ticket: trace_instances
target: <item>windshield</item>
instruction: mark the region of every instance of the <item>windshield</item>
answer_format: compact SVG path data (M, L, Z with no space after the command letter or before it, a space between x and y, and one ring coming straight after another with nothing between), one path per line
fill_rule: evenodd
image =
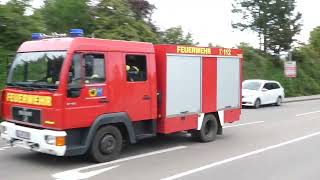
M61 68L64 60L66 56L66 51L54 51L50 52L38 52L18 53L16 56L9 73L7 84L13 86L19 86L33 88L46 88L55 89L58 87Z
M244 82L243 85L243 89L251 90L255 90L256 91L260 89L261 85L261 83L257 82Z

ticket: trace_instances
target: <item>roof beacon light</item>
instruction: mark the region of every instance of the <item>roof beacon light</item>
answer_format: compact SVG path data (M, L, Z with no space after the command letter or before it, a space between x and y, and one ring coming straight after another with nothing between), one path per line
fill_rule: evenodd
M52 33L51 35L47 35L42 33L32 33L32 40L40 40L45 39L56 38L60 38L67 37L67 35L65 34Z
M69 31L70 37L83 37L84 36L84 32L83 29L72 29Z
M40 33L32 33L32 40L41 40L43 37L44 36Z

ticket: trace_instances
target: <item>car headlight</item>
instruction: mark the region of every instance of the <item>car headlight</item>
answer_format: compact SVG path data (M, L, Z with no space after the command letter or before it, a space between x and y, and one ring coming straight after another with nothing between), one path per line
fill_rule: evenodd
M60 136L58 137L50 135L46 135L45 138L46 143L50 145L63 146L65 145L65 137L61 136L60 138Z
M47 144L51 145L55 145L56 139L56 137L55 136L47 135L46 137L45 135L45 140Z
M7 134L7 127L5 126L0 125L0 135L2 133L3 134Z

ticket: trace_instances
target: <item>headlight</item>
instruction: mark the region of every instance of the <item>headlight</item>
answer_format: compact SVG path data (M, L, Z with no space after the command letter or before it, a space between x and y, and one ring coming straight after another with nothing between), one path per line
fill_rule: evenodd
M0 125L0 134L3 133L3 134L7 134L7 127L5 126Z
M45 139L46 143L50 145L63 146L65 145L65 137L59 137L48 135L44 137L46 138Z
M56 141L56 137L55 136L47 135L46 137L45 135L45 140L47 144L51 145L55 145Z

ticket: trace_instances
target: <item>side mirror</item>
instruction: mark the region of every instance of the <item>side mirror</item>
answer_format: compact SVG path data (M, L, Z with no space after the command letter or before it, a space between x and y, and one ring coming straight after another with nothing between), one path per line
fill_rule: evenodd
M264 89L263 87L262 92L267 92L269 90L265 88Z
M68 97L72 98L76 98L80 96L81 92L81 89L84 88L80 85L69 85L68 88L67 92L68 96Z

